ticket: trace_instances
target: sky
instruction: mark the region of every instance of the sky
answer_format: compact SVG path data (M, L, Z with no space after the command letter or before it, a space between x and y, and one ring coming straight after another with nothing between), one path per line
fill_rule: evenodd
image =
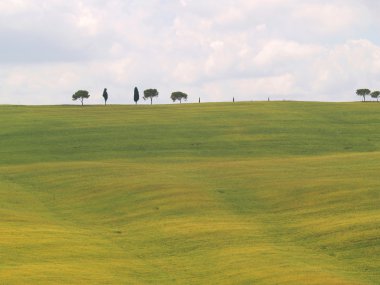
M374 0L158 0L0 0L0 104L80 104L71 100L71 95L82 88L91 92L87 104L102 104L102 90L107 87L110 104L133 104L133 87L138 86L141 96L144 89L155 88L160 92L154 103L167 104L173 91L182 91L189 95L188 102L197 102L232 101L233 97L238 101L275 100L329 101L350 101L361 100L355 94L355 90L361 88L380 90L380 1Z

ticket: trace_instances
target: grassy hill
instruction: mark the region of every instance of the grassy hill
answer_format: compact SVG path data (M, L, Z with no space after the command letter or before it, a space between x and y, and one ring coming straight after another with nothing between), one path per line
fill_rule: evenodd
M0 284L380 284L380 103L334 103L258 102L248 103L189 104L160 106L21 106L0 106Z

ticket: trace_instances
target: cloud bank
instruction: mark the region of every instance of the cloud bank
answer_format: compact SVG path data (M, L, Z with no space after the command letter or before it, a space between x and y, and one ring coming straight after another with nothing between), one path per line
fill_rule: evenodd
M157 103L169 103L170 92L179 90L188 93L190 102L209 101L252 100L266 100L268 96L273 100L354 101L356 88L380 89L380 41L376 33L380 27L380 19L377 15L380 5L377 1L302 0L227 0L213 1L181 0L177 1L153 0L140 1L134 0L85 0L81 1L65 0L1 0L0 5L0 34L2 41L0 48L0 104L63 104L72 103L71 96L77 89L88 89L91 95L88 104L102 103L102 88L108 88L111 103L132 103L134 85L140 89L157 88L160 93Z

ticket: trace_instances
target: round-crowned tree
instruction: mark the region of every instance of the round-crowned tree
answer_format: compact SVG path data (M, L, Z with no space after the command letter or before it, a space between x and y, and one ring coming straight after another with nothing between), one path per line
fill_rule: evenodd
M158 97L159 93L157 90L158 89L146 89L148 90L144 90L144 94L143 99L145 100L150 99L152 105L152 100L154 97Z
M80 100L81 102L82 107L83 105L83 100L89 98L90 96L88 91L86 90L79 90L74 94L72 95L72 99L73 101Z
M371 96L371 97L377 100L377 103L380 95L380 91L374 91L370 94Z
M174 101L172 102L179 101L181 104L182 100L187 100L188 96L187 94L179 91L175 91L177 92L172 92L171 96L170 98Z
M372 94L370 93L372 92L368 89L358 89L357 88L356 93L358 96L362 96L363 98L364 103L365 101L365 96Z

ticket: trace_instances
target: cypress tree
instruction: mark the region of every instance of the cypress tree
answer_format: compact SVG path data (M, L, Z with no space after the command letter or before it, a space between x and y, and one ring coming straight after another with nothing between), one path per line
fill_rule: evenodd
M134 89L134 100L136 104L137 104L137 103L139 100L139 92L136 86Z
M106 105L108 98L107 88L104 88L103 94L104 102L105 100L105 105Z

